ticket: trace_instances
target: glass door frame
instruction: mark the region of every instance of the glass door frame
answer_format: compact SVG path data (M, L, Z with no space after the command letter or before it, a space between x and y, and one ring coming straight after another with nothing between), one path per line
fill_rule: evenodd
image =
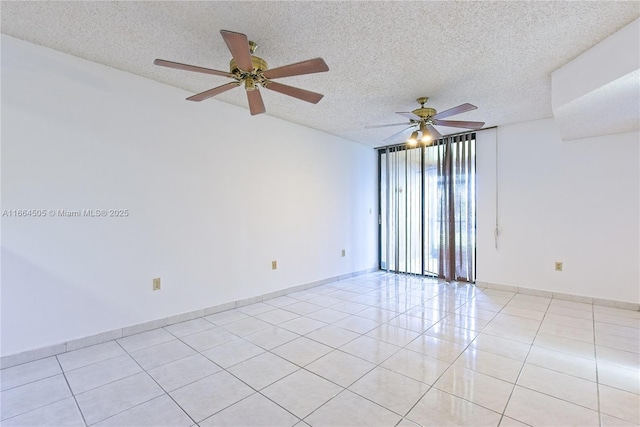
M425 209L426 189L425 181L426 177L425 170L425 146L423 145L413 147L406 143L389 146L376 148L378 155L378 253L378 268L381 270L403 274L418 275L428 277L438 277L438 273L425 271ZM420 217L421 231L421 273L409 273L401 271L383 268L382 246L383 244L383 221L382 214L384 201L382 195L382 170L383 166L382 155L387 153L392 147L396 152L415 149L420 149L420 166L421 170L420 191L420 195L421 199L420 206L421 213ZM465 133L450 135L436 141L432 146L445 144L445 138L452 138L453 142L457 142L458 137L467 133L476 145L477 141L475 132ZM474 215L475 219L474 230L477 240L477 215ZM477 205L477 191L474 191L473 196L476 200L473 204ZM476 261L477 242L473 249ZM477 158L475 154L473 158L474 166L474 171ZM474 263L473 267L475 272L477 265Z

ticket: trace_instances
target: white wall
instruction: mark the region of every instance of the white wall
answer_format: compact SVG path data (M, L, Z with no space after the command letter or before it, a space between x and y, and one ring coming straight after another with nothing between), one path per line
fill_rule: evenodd
M371 148L264 115L251 117L248 110L211 100L200 103L185 102L186 92L2 35L2 209L129 209L128 218L2 218L2 356L261 294L377 266L376 183L376 154ZM162 291L151 291L153 277L162 277ZM271 270L271 260L278 260L278 270ZM302 102L299 108L314 108Z
M496 130L478 132L477 167L478 220L477 281L636 303L640 302L640 168L639 155L640 135L636 132L604 136L567 142L561 141L553 118L499 127L497 131L498 147L498 210L499 226L498 249L494 244L496 204L496 155L495 150ZM563 261L563 272L554 271L554 261Z

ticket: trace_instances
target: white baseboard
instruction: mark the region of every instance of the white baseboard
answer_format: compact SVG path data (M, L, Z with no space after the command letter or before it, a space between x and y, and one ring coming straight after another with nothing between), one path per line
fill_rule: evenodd
M333 282L377 271L377 267L343 275L335 276L305 284L295 286L257 296L234 301L189 312L170 316L163 318L132 325L61 343L0 357L0 365L2 369L59 354L117 339L174 324L259 302Z
M509 285L478 281L475 285L480 288L492 289L544 297L577 302L624 309L636 311L640 311L640 304L614 300L588 297L584 296L564 293L560 293L515 286Z
M295 286L261 295L218 305L129 326L61 343L0 357L0 367L4 369L13 366L75 350L170 325L263 301L281 296L334 282L375 272L380 270L376 268L370 269L332 277L309 283ZM479 288L491 289L585 303L631 310L640 311L640 304L561 293L552 292L521 287L479 281L474 285Z

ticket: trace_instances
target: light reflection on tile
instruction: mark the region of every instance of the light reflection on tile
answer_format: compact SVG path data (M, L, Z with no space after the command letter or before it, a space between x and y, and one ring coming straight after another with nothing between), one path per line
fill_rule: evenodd
M503 412L513 388L513 384L468 369L461 366L454 365L444 373L435 385L436 388L462 398L499 413Z
M433 279L378 272L334 282L74 351L0 371L3 425L51 426L102 423L106 425L246 425L385 425L394 426L440 425L507 426L543 425L618 426L638 425L640 414L640 312L591 304L591 300L558 294L561 299L448 283Z
M515 383L524 362L480 350L470 347L464 352L456 362L457 363L469 369L500 379L513 383Z

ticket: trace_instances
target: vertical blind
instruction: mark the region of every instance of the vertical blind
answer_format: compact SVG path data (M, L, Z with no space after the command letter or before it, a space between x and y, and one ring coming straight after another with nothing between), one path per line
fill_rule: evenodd
M380 199L381 203L380 228L380 250L381 268L390 271L415 274L433 275L444 279L471 282L475 282L475 133L441 138L430 146L411 147L406 145L380 149Z

